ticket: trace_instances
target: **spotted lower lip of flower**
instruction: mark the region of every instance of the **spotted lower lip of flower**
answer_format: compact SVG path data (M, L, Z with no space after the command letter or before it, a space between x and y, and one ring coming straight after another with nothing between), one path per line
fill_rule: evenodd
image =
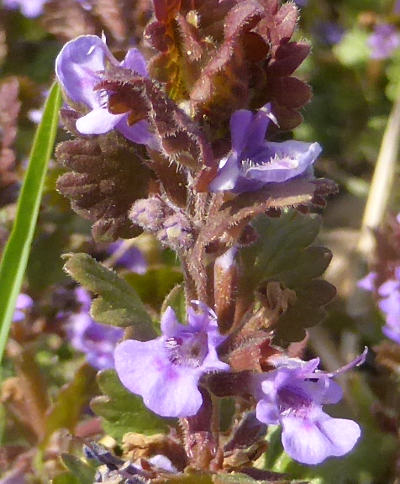
M188 311L188 325L184 326L178 323L175 313L172 308L168 307L161 320L162 335L154 340L144 342L133 340L125 340L117 346L114 354L116 370L121 381L126 388L132 392L142 396L145 404L150 410L164 417L187 417L197 413L202 403L202 395L198 388L198 384L202 375L208 372L229 370L229 365L219 360L216 349L226 338L219 333L215 313L204 304L197 301L192 301L193 306Z
M285 450L293 459L305 464L314 465L321 463L330 456L341 456L351 451L361 435L360 427L356 422L346 419L333 418L322 410L323 405L337 403L342 397L342 391L340 387L332 378L364 362L366 355L366 350L360 356L344 367L331 374L316 370L319 364L319 358L306 362L296 359L288 359L278 362L278 367L264 376L261 382L261 387L256 392L259 399L256 409L256 415L258 420L266 424L276 424L282 426L282 443Z
M83 35L66 43L58 55L56 61L56 72L57 78L69 102L89 108L89 112L77 120L76 127L83 134L103 134L115 129L128 139L136 143L148 145L153 149L157 149L158 144L149 130L147 121L143 120L128 126L128 114L113 114L108 111L108 94L103 90L94 89L101 81L107 65L119 66L132 71L146 78L148 74L145 59L137 48L133 48L128 51L124 60L120 63L114 58L103 39L94 35Z
M232 149L229 155L220 161L218 173L209 186L210 191L229 191L238 192L255 191L270 183L281 183L301 175L312 174L312 166L321 152L321 146L317 143L308 143L291 140L282 142L270 142L265 140L266 131L271 120L275 119L268 104L255 114L247 110L238 110L233 113L230 123L232 143Z

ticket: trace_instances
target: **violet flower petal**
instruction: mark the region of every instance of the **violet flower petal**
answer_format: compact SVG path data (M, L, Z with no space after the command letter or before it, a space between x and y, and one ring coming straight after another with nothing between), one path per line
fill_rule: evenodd
M92 108L100 108L99 92L93 90L95 86L101 79L100 73L104 70L106 61L117 65L117 63L106 45L100 37L93 35L83 35L66 43L58 55L56 61L56 74L60 83L68 98L77 103L82 103Z
M371 58L380 60L385 59L391 56L394 50L400 46L400 36L396 29L396 27L390 24L381 24L376 26L374 31L369 37L367 41L367 45L371 50Z
M391 294L385 298L381 299L378 303L379 308L387 315L395 315L399 317L400 318L400 291L396 291Z
M286 416L282 418L282 443L285 450L290 456L296 460L305 464L314 465L319 464L325 460L328 456L342 456L351 451L360 437L361 431L359 425L351 420L333 418L321 411L317 410L311 419L300 419L293 416Z
M123 385L133 393L141 395L146 406L154 412L162 416L171 417L180 417L194 415L201 406L202 398L197 386L201 371L186 367L172 366L169 361L162 340L158 338L151 341L143 342L132 340L127 340L118 345L114 353L116 370Z
M168 338L175 336L176 332L180 329L186 328L178 322L175 311L169 306L168 306L163 315L161 319L160 325L162 330L163 335Z
M249 111L243 110L236 111L232 115L230 125L231 129L232 149L228 155L220 160L218 172L209 185L210 191L225 191L230 190L237 193L257 190L270 183L280 183L301 175L306 176L312 176L312 166L321 151L319 143L308 143L296 141L274 142L265 141L266 131L270 122L276 120L270 109L270 105L266 105L255 114Z
M70 313L67 318L65 326L67 335L72 346L77 350L85 354L88 363L98 370L106 369L114 367L114 357L113 355L116 344L123 338L123 329L117 327L100 324L94 321L91 317L89 313L91 302L90 294L81 287L74 290L76 299L81 305L79 313Z
M117 258L116 263L130 270L139 274L143 274L146 273L148 265L141 251L137 247L131 246L124 251L121 256ZM121 248L123 241L120 240L109 245L107 249L108 254L113 254Z
M332 378L364 362L367 349L362 354L346 365L333 373L328 373L317 370L318 358L305 362L298 359L283 358L277 359L274 363L278 363L277 369L269 372L261 379L260 374L255 378L254 387L254 396L259 400L256 407L256 418L264 424L281 424L283 429L282 434L282 442L285 450L292 458L306 464L318 464L330 456L339 456L343 455L351 450L360 436L360 429L357 423L350 420L338 419L333 418L323 412L322 408L323 404L336 403L342 398L342 390Z
M219 171L215 178L212 181L209 186L210 191L214 192L219 191L228 191L234 189L239 179L240 175L240 171L237 153L234 152L229 156L221 160L219 166Z
M149 148L157 151L160 148L159 143L154 135L150 131L148 122L144 120L139 121L131 126L128 125L127 120L128 116L124 113L116 126L116 128L119 132L129 140L138 144L143 144L148 146Z
M229 369L229 365L219 360L216 348L226 337L219 334L215 313L206 305L198 301L192 301L193 307L188 310L188 322L186 326L179 323L172 308L168 307L162 316L161 325L162 335L154 340L144 342L133 340L126 340L117 346L115 352L115 366L121 382L132 392L142 396L145 404L149 409L160 415L168 417L183 417L196 414L202 403L203 397L198 388L198 382L203 374L212 371L225 371Z
M143 77L147 77L149 76L145 59L139 49L135 48L128 49L128 51L124 59L121 63L121 67L131 70Z
M383 297L387 296L391 296L394 292L400 289L400 285L398 280L391 279L384 282L384 283L379 286L378 291L379 296L383 296Z
M56 62L56 73L59 81L66 95L72 102L84 104L92 110L76 121L77 130L83 134L103 134L116 129L129 140L139 144L144 144L154 150L159 150L159 143L155 135L149 131L149 123L145 120L138 121L131 126L128 123L128 113L113 114L108 111L108 93L104 90L94 89L102 80L107 63L120 66L131 70L139 75L148 76L146 61L138 49L134 48L129 50L124 60L120 63L113 57L104 40L94 35L85 35L72 40L65 45L57 57Z
M24 293L20 293L17 297L14 314L13 317L13 322L19 322L24 320L26 316L26 311L30 309L33 305L33 301L31 297Z
M116 115L111 113L105 108L97 108L92 110L84 116L80 118L76 122L76 127L80 133L85 134L103 134L108 132L115 128L123 118L126 117L126 114L120 114Z
M267 147L275 153L275 157L268 163L252 166L244 170L244 176L263 183L278 183L283 182L302 174L315 162L322 150L321 146L317 143L307 143L292 140L280 143L269 142Z
M89 292L82 287L80 286L74 290L75 297L77 301L77 302L81 304L81 312L89 312L91 304L92 299Z
M278 425L280 422L280 414L275 404L272 403L265 400L260 400L256 407L256 416L259 421L267 424Z
M358 287L367 291L374 291L375 287L375 282L378 276L376 272L369 272L365 277L358 281L357 285Z
M237 152L243 151L247 143L247 135L249 127L253 118L253 114L251 111L242 109L243 110L238 110L233 113L230 120L230 125L232 145L232 149Z
M28 18L35 18L39 16L43 13L43 9L45 4L48 0L3 0L3 7L10 9L15 9L20 8L21 14Z
M388 338L395 342L395 343L400 344L400 324L397 324L397 326L388 324L386 324L382 329L383 334Z
M268 104L262 108L254 115L250 125L249 125L247 129L246 144L251 151L254 146L262 145L265 139L266 133L271 120L276 120L272 113L270 104Z

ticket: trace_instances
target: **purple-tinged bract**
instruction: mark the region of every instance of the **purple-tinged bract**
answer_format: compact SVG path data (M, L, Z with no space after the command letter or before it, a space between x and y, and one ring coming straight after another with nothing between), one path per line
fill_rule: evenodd
M89 293L82 288L77 288L75 292L77 299L81 304L80 312L71 314L68 319L66 325L66 329L71 345L77 350L85 353L88 363L98 370L113 368L114 364L113 352L118 341L122 339L123 335L123 329L115 327L103 325L96 322L91 318L89 312L91 300Z
M134 393L142 396L145 404L152 411L162 416L169 417L187 417L197 413L202 403L202 395L198 388L198 384L202 375L208 372L229 370L229 365L219 360L216 349L226 338L219 333L215 313L203 303L192 301L194 307L188 308L188 322L186 326L178 323L174 310L169 306L163 316L161 322L162 335L154 340L144 342L133 340L125 340L117 346L115 352L115 367L119 377L124 386Z
M95 87L102 81L107 65L119 66L132 71L137 75L147 78L148 74L145 59L137 48L130 49L121 63L116 60L109 50L104 40L94 35L84 35L66 43L56 59L56 75L69 101L90 109L86 115L78 119L76 123L77 130L83 134L103 134L115 129L128 139L136 143L148 145L156 148L157 144L153 136L149 131L147 121L143 120L137 122L130 126L128 122L128 113L113 114L108 111L108 94L103 90L96 90Z
M333 418L322 410L323 405L337 403L342 397L342 391L338 384L331 378L354 366L362 364L365 359L366 350L362 355L345 367L333 373L325 373L317 370L319 363L318 358L306 362L296 359L287 358L282 360L278 365L276 369L268 373L263 377L259 394L260 399L256 408L256 417L265 424L282 424L282 443L285 450L293 459L305 464L314 465L320 463L330 456L341 456L351 451L359 438L361 433L359 425L355 422L347 419Z
M266 131L271 120L275 119L268 104L255 114L248 110L238 110L233 113L230 122L232 149L228 155L220 161L218 173L210 185L210 191L223 191L244 192L257 190L270 183L281 183L296 177L312 173L312 165L322 150L318 143L309 143L290 140L282 142L270 142L265 140Z

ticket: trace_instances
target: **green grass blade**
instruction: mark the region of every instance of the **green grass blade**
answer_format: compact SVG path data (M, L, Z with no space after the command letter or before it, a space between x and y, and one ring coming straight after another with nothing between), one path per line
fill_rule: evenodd
M12 230L4 251L0 266L0 363L2 358L14 312L16 300L20 290L27 264L40 206L46 172L49 160L52 154L58 125L59 110L61 103L61 94L58 85L54 84L45 105L42 120L36 132L31 152L29 164L19 197L16 216Z

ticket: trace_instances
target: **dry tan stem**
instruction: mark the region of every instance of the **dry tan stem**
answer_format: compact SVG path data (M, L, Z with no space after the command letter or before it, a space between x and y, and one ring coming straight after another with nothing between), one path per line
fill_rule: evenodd
M369 260L373 252L375 242L372 230L377 228L381 222L386 210L387 204L391 191L395 170L399 147L400 129L400 92L392 110L385 131L379 153L365 209L357 249L359 253Z

